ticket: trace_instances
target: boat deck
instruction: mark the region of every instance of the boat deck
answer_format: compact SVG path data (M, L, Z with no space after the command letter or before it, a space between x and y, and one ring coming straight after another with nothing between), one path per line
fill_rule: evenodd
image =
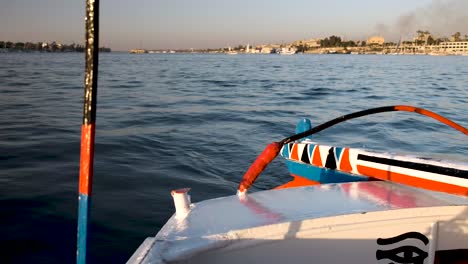
M435 212L449 211L436 216L445 218L452 214L456 215L463 214L462 218L467 219L468 211L468 198L423 190L387 182L355 182L353 183L332 184L277 190L263 191L247 195L246 197L231 196L214 199L192 204L190 212L184 217L173 216L156 236L145 241L130 259L128 263L162 263L183 261L207 252L218 251L221 247L232 255L236 248L249 247L248 245L263 243L259 241L274 241L299 236L309 237L312 229L320 230L328 226L327 221L333 222L335 226L354 226L369 222L370 217L382 218L381 223L396 217L397 210L399 219L403 215L414 215L415 219L423 215L425 219L433 218ZM428 228L435 220L424 220L421 231ZM207 261L203 256L199 261L192 259L195 263ZM460 239L465 242L467 234L464 232ZM236 262L222 259L228 263ZM429 238L432 234L426 234Z

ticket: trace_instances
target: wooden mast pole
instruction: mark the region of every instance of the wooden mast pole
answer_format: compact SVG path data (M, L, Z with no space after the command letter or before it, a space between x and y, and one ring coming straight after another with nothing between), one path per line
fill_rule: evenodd
M90 220L91 197L92 191L93 168L96 112L97 91L99 52L99 0L86 0L86 16L85 21L86 27L85 66L84 91L84 101L81 143L80 165L79 188L78 232L77 237L77 263L86 263L88 247L88 227Z

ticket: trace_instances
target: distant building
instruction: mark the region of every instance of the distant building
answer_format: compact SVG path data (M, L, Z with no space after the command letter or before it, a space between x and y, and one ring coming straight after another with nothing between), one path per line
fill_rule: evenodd
M291 44L294 46L298 46L303 45L312 48L318 48L320 47L320 43L321 39L311 39L307 40L304 40L296 41Z
M468 53L468 41L458 41L456 42L441 42L439 46L442 51L453 53Z
M147 51L143 49L135 49L128 51L133 54L142 54L147 53Z
M270 44L268 45L261 45L256 48L259 52L260 53L266 54L273 53L277 50L275 49L279 49L280 45Z
M369 38L368 38L366 42L366 45L383 45L385 41L383 37L379 36L373 36Z
M260 53L272 53L273 49L270 47L261 47Z

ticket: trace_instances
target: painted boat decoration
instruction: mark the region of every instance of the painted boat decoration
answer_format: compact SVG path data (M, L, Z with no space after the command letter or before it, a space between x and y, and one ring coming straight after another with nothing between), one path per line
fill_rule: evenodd
M468 164L458 164L441 161L436 161L406 156L398 156L393 154L377 153L359 149L319 145L309 140L296 143L290 143L284 146L281 151L281 156L285 158L288 169L294 179L293 183L288 183L285 187L290 186L299 180L304 185L322 183L332 183L373 180L384 180L435 191L464 195L468 195Z
M458 164L440 161L434 161L412 157L398 156L391 154L381 154L358 149L328 146L316 144L310 140L310 135L324 130L334 125L351 119L373 114L396 111L414 112L434 119L468 135L468 129L452 121L433 112L420 108L402 105L373 108L339 117L312 128L309 120L302 120L296 127L296 134L281 141L271 143L250 167L239 185L238 192L245 193L250 187L268 164L279 154L285 158L289 170L294 180L277 188L285 188L327 183L333 183L378 180L383 180L439 192L468 196L468 164Z

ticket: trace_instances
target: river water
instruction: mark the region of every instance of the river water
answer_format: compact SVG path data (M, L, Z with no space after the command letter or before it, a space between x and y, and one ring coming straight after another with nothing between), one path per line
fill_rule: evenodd
M156 54L134 55L123 53L101 54L100 60L94 179L92 202L90 244L90 258L93 263L124 263L147 236L154 236L174 211L169 191L175 188L191 187L192 202L234 194L238 183L249 165L268 143L294 134L295 123L302 117L310 118L315 125L338 116L372 107L396 104L407 104L427 108L468 127L468 57L456 57L357 55L305 55L283 56L276 55ZM75 262L78 183L82 113L84 54L20 54L0 54L0 232L1 263L71 263ZM350 121L321 132L313 137L320 143L363 148L466 162L467 144L466 136L430 119L407 113L386 113ZM286 182L290 179L282 159L278 157L255 183L253 191L268 189Z

